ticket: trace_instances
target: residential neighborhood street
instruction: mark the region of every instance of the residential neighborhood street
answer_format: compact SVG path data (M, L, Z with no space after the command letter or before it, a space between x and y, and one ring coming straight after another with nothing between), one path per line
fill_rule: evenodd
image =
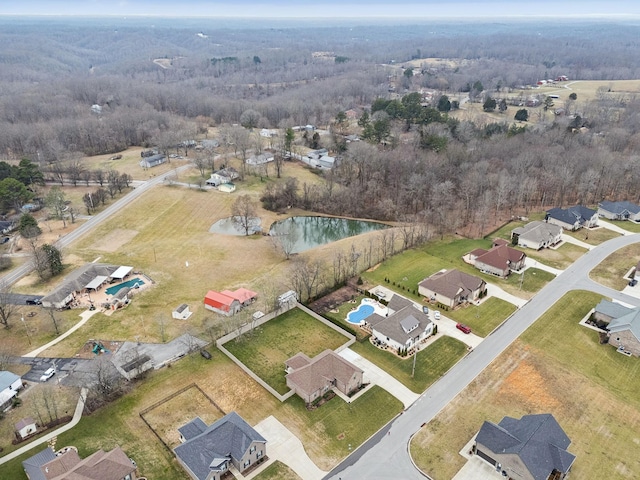
M546 286L457 364L444 376L421 395L418 400L391 424L388 434L374 436L334 469L324 478L345 480L352 479L424 479L424 475L414 467L408 451L410 439L424 423L429 422L515 340L556 302L570 290L590 290L634 306L640 306L640 299L622 293L600 285L589 278L589 272L609 255L620 248L640 241L640 233L614 238L590 250Z

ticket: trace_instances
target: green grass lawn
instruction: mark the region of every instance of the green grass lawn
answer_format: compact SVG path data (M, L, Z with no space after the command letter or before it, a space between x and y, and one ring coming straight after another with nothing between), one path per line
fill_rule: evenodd
M531 249L519 248L531 258L536 260L548 266L559 269L566 269L587 251L585 248L569 243L565 243L556 249L544 249L537 251Z
M512 274L504 281L504 285L500 285L506 290L515 295L519 292L523 292L534 293L538 291L548 283L555 278L555 275L549 272L535 268L529 268L522 274Z
M622 248L611 254L602 262L590 272L590 276L593 280L616 290L622 290L628 282L622 277L640 261L640 244L633 244Z
M350 348L365 358L373 362L406 386L415 393L421 393L445 373L461 358L467 353L467 347L461 342L448 336L442 336L420 351L417 356L414 377L411 377L413 365L413 357L401 358L396 355L373 346L369 341L353 344Z
M312 358L326 349L335 349L346 342L347 338L299 309L292 309L256 329L255 335L241 337L225 344L226 348L249 368L282 395L289 390L286 385L284 361L301 351Z
M640 462L636 461L640 420L640 361L618 354L612 346L599 344L597 332L583 327L578 323L602 297L591 292L575 291L566 295L554 305L505 352L494 362L431 422L413 438L411 452L418 465L434 479L452 478L466 461L457 453L477 431L485 420L498 422L506 415L518 418L524 414L552 412L572 442L568 450L578 456L571 472L578 478L598 478L623 479L640 477Z
M593 245L598 245L606 241L620 236L620 234L609 229L603 227L595 229L585 229L583 228L576 231L570 231L564 230L563 233L586 243Z
M355 303L347 302L337 307L338 313L329 311L323 315L335 321L339 324L348 328L355 332L356 337L358 341L362 341L370 335L357 326L350 323L346 320L347 315L353 308L358 306L365 295L359 295L353 298Z
M256 480L302 480L294 471L284 464L279 461L276 461L268 467L259 474L252 478Z
M640 233L640 224L638 223L633 222L629 221L623 221L605 220L608 222L618 227L628 231L636 233Z
M471 327L475 334L483 337L488 335L492 331L516 310L516 306L499 298L491 297L484 302L479 306L470 305L464 308L446 312L447 316L459 322L464 323Z

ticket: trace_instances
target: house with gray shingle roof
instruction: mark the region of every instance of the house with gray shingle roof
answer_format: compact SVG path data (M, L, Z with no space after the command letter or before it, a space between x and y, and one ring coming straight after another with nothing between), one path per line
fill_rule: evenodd
M545 219L546 222L559 226L566 230L574 231L584 227L585 228L592 228L598 226L598 212L582 205L577 205L566 209L558 208L554 208L547 211Z
M555 224L539 221L534 221L523 226L513 229L511 233L512 242L522 247L538 250L559 244L562 240L563 228Z
M524 415L521 419L505 417L497 424L486 420L477 435L473 449L478 456L492 465L507 478L516 478L524 480L562 480L567 476L574 462L576 457L566 450L571 442L552 414Z
M375 313L366 318L366 322L370 327L374 338L381 343L390 347L398 352L404 351L408 351L433 334L433 324L426 314L425 314L412 303L386 317L383 317Z
M640 356L640 308L635 308L628 313L612 320L607 327L609 340L609 343L624 352L629 352L635 356Z
M363 385L363 371L331 350L326 350L312 359L303 353L299 353L289 359L285 363L287 373L286 378L287 387L291 389L307 403L311 403L329 391L335 389L348 396L357 390Z
M22 387L22 381L21 377L9 371L0 371L0 412L6 408L9 407L14 398Z
M438 302L451 308L465 302L475 301L486 292L486 282L479 278L454 269L437 272L419 283L418 288L418 292L429 300Z
M174 449L177 459L193 480L219 480L233 465L241 474L255 464L260 463L266 458L266 440L242 418L236 412L232 412L202 430L203 423L198 417L179 429L183 443Z
M602 299L596 306L592 315L592 319L600 326L603 324L609 324L614 319L624 316L633 311L633 309L624 306L620 304Z
M599 204L598 211L598 216L613 220L623 220L640 221L640 206L630 202L626 201L613 202L609 201L603 201Z

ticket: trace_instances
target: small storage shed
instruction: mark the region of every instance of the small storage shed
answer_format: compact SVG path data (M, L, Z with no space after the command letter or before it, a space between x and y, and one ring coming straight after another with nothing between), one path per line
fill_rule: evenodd
M181 320L185 320L189 318L190 317L192 313L189 308L190 307L186 304L182 304L172 311L172 318Z
M21 420L15 424L15 431L18 438L22 440L33 434L37 432L37 426L35 422L32 418L28 417Z

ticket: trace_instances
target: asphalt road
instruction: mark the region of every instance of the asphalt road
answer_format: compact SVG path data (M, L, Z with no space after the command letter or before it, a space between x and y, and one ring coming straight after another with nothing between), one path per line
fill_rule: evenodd
M428 423L513 342L557 301L570 290L586 290L593 291L635 306L640 306L640 299L626 295L589 280L588 273L609 255L624 246L640 241L640 233L615 238L602 244L585 254L555 279L548 284L526 304L516 312L446 374L421 395L416 402L384 429L388 433L374 436L327 475L326 479L357 480L365 478L369 480L387 479L420 480L426 477L414 467L408 452L410 439L424 423Z
M9 304L18 305L27 305L27 300L34 301L40 300L43 296L39 295L17 294L15 293L5 293L2 298L2 302Z

